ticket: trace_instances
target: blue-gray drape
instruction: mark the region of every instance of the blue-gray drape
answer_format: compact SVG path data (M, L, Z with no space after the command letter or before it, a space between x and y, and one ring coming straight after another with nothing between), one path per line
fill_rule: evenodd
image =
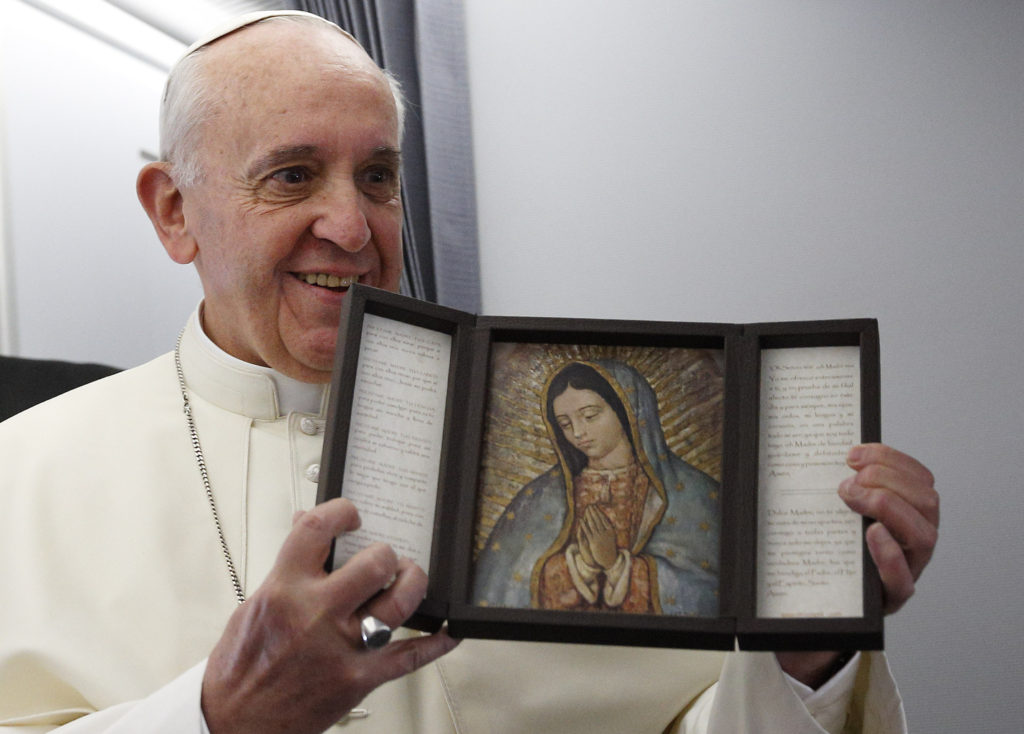
M352 33L379 65L389 70L401 83L407 102L403 151L403 178L405 263L402 290L410 295L475 313L480 311L480 282L465 46L462 0L296 0L296 7L325 17Z

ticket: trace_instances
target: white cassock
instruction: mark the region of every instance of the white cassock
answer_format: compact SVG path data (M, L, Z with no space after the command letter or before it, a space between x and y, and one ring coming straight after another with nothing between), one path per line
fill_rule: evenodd
M144 365L80 389L0 424L0 731L11 732L99 732L199 734L203 729L199 697L204 662L236 604L190 442L171 353ZM467 640L441 661L374 691L335 731L443 734L531 734L702 732L809 734L855 732L895 734L906 730L901 704L883 655L861 655L822 690L798 693L771 655ZM290 528L293 511L313 506L323 433L327 390L294 382L229 357L203 337L194 314L183 337L182 363L223 529L245 590L251 594L265 576Z

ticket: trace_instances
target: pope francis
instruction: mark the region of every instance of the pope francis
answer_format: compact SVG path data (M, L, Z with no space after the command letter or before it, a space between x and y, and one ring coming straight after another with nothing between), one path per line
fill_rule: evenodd
M244 16L202 38L174 67L161 111L161 160L146 166L138 176L137 194L170 258L198 269L205 297L165 356L33 408L0 427L0 732L310 732L335 731L443 734L684 732L893 733L906 730L901 704L883 655L833 652L738 654L470 640L458 645L444 630L429 636L398 629L425 593L425 573L385 545L371 546L329 575L322 568L332 538L359 526L358 509L345 499L313 506L340 305L353 282L397 290L401 264L400 151L403 105L398 87L342 29L311 14L285 11ZM907 600L934 547L938 513L931 473L910 457L883 445L865 445L850 450L851 477L836 489L852 509L876 519L866 539L881 573L890 612Z

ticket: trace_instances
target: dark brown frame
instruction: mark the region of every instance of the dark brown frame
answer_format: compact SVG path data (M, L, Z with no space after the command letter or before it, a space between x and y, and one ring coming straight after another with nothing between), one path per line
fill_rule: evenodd
M831 346L858 346L860 350L861 380L861 442L876 442L880 440L880 358L877 320L871 319L760 323L748 325L741 349L744 353L741 362L750 365L749 374L742 377L745 394L744 401L754 409L745 411L742 420L742 453L756 458L739 469L741 527L751 528L740 543L737 573L737 636L740 648L748 650L825 650L882 649L884 644L881 582L865 542L861 543L863 570L863 616L858 618L805 618L787 619L761 618L756 615L757 523L757 458L759 444L760 350L768 348ZM863 529L872 521L864 517Z
M881 583L864 547L864 617L831 619L765 619L756 617L757 471L760 349L791 346L859 345L861 352L861 391L862 441L878 441L880 416L877 322L871 319L755 324L694 323L506 317L481 317L363 286L354 286L346 297L340 327L317 502L340 496L363 317L367 312L452 335L452 346L439 489L426 599L408 625L431 631L447 621L452 636L668 647L732 649L737 638L741 648L754 650L879 649L882 645ZM710 618L482 607L469 604L480 455L491 345L501 342L565 344L600 344L719 349L725 354L725 369L719 617Z

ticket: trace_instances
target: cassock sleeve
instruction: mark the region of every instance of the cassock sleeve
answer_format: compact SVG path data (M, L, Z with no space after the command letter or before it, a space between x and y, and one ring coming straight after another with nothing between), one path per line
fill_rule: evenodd
M907 728L901 700L883 653L859 653L831 681L814 692L788 676L781 670L773 653L736 652L726 658L719 681L699 697L671 731L675 734L704 734L708 732L728 731L737 734L753 734L768 730L799 734L906 734Z
M124 703L79 718L57 729L47 726L0 726L0 731L12 734L41 734L45 732L58 732L62 734L135 734L142 732L149 734L208 734L202 715L200 701L202 682L206 664L205 660L144 699Z

